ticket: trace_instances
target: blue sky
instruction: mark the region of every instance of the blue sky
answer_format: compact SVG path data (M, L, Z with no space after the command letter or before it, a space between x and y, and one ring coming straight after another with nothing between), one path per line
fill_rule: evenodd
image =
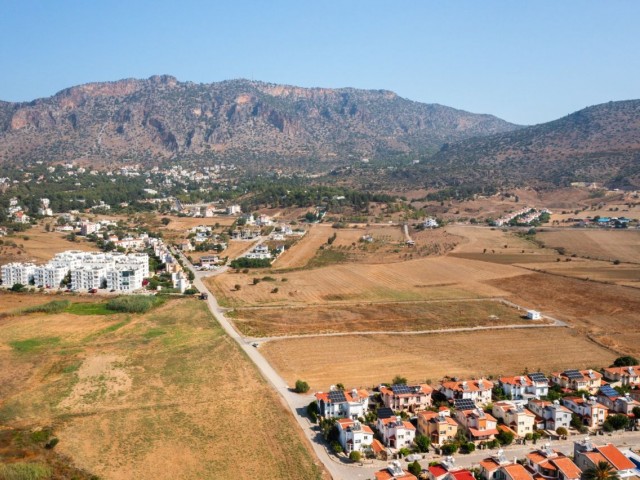
M304 86L388 89L413 100L442 104L479 113L490 113L515 123L532 124L552 120L592 104L640 97L640 36L637 25L640 13L639 1L506 1L348 1L194 1L130 1L0 0L0 100L22 101L51 95L64 88L86 82L148 77L154 74L171 74L184 81L209 82L241 77Z

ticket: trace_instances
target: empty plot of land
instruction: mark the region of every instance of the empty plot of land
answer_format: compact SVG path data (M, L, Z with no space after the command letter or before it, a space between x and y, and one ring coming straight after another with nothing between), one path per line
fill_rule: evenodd
M277 281L278 292L274 292L274 282L263 282L252 286L253 277L261 277L264 273L251 272L247 274L227 274L208 279L207 283L224 305L236 307L269 304L321 304L333 302L376 302L411 301L489 297L501 296L504 292L485 283L486 280L521 275L523 270L511 266L447 257L429 257L421 259L389 264L342 264L329 267L272 275ZM241 286L239 291L234 285Z
M640 263L640 230L622 230L568 229L558 230L541 232L537 234L538 238L551 248L565 248L567 253L604 260L618 260L624 262Z
M87 242L80 238L73 242L66 239L64 234L56 232L46 232L41 226L36 226L31 229L11 237L5 237L3 240L5 245L0 247L0 263L7 263L13 261L44 263L49 260L56 254L68 250L97 251L96 243ZM15 243L18 247L7 246L8 241Z
M482 326L496 326L530 323L523 319L523 312L496 301L486 301L395 303L351 305L346 306L336 305L330 307L272 308L239 309L234 312L234 324L244 335L254 337L346 332L401 331L413 331Z
M613 348L622 353L640 355L640 313L640 289L605 284L546 274L538 273L516 277L492 280L487 282L512 294L510 299L519 304L549 313L579 328L600 342Z
M454 234L463 238L463 239L455 249L454 253L474 253L474 254L486 252L492 253L499 252L504 255L507 254L516 255L521 254L523 250L528 254L532 254L543 253L537 245L522 238L509 231L504 231L499 228L478 227L470 226L459 226L454 225L445 227L447 232Z
M572 258L570 262L565 261L568 257L564 257L564 261L547 263L532 263L525 265L528 268L581 279L585 279L630 286L640 287L640 265L625 263L616 265L610 262Z
M225 335L204 304L192 299L172 300L145 314L90 315L38 314L5 319L0 326L0 423L13 427L35 428L53 424L60 442L55 449L70 457L74 464L105 479L240 478L320 478L321 473L288 411L234 342Z
M319 224L309 225L307 232L304 237L281 255L274 264L274 267L279 269L304 267L315 255L320 246L327 242L328 237L332 235L332 230L329 225Z
M214 217L202 217L198 218L190 217L178 217L172 216L168 218L172 221L166 226L166 230L172 230L186 232L187 230L197 226L204 225L214 227L217 223L221 226L230 226L238 219L235 217L226 216Z
M360 335L341 337L323 337L290 339L268 342L260 347L264 355L286 380L292 384L298 379L305 379L313 389L324 389L339 382L349 385L368 387L389 381L398 373L413 381L438 380L446 375L463 377L519 374L525 370L549 372L569 368L582 368L609 365L617 354L588 340L577 332L563 328L522 330L512 329L440 334L392 335Z

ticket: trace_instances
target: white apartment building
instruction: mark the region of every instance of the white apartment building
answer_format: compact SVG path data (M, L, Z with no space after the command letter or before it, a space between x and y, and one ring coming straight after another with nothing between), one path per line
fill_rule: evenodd
M37 287L58 288L66 275L70 273L72 290L88 290L106 287L113 290L127 292L141 289L144 278L149 276L149 258L147 254L137 253L127 255L115 252L104 253L98 252L66 251L56 255L47 264L40 266L29 264L12 263L2 266L2 276L3 284L7 289L17 283L28 285L32 280Z
M6 264L1 267L1 275L3 286L9 288L16 284L28 285L34 277L35 265L31 263L20 263L15 262Z
M93 266L85 266L71 270L71 290L88 290L101 288L104 279L105 281L107 271L105 266L95 265Z

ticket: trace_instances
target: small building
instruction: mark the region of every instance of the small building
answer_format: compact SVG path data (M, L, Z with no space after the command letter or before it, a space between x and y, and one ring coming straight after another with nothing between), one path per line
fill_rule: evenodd
M493 404L492 411L495 418L503 420L505 425L515 432L518 437L524 437L528 434L533 433L535 423L536 415L525 408L521 405L517 405L513 402L509 401L501 401Z
M439 412L427 411L422 411L417 414L417 433L428 437L431 441L433 445L440 446L455 439L458 429L458 423L451 417L449 408L444 407Z
M327 418L344 418L357 419L364 416L368 413L369 403L369 392L363 389L359 390L355 388L349 391L333 389L328 392L316 392L315 396L318 406L320 416Z
M374 438L374 434L370 427L366 425L362 425L359 421L347 418L341 418L336 421L336 426L339 433L339 441L343 448L345 453L349 454L353 451L363 452L370 449Z
M602 379L603 375L590 369L586 370L566 370L563 372L552 374L552 382L563 388L576 391L583 390L587 391L592 394L597 393L602 384Z
M541 480L580 480L582 473L580 469L571 459L560 452L551 449L550 444L547 443L540 449L528 454L526 458L526 466L535 473L536 477L541 477Z
M415 438L416 429L410 422L401 420L400 417L391 417L387 418L378 418L377 423L377 429L383 437L383 442L385 446L398 449L411 446Z
M469 440L473 442L488 441L493 440L498 433L497 426L497 420L491 415L478 408L470 410L460 410L456 411L456 418L458 422L465 431Z
M533 310L528 310L526 315L527 319L532 320L541 320L542 318L541 314L539 311Z
M604 378L613 386L629 386L640 385L640 365L636 365L634 366L614 367L604 368L602 371Z
M440 391L448 400L465 399L470 399L474 401L476 405L483 406L492 402L492 390L495 384L488 380L482 379L476 380L450 381L442 382Z
M602 426L608 415L608 408L597 401L596 397L592 396L587 399L584 395L583 397L563 397L562 402L567 408L580 417L583 424L592 430Z
M530 399L527 406L528 406L529 410L537 416L538 428L554 431L561 427L568 429L570 425L572 414L571 410L560 404L558 400L552 402L538 399Z

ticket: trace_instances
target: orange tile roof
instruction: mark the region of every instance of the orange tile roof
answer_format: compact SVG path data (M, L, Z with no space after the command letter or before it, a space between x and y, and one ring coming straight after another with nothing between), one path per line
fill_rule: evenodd
M497 429L482 430L478 430L474 428L470 428L468 429L473 437L482 437L491 435L495 435L499 433Z
M442 385L445 388L456 391L468 391L491 390L494 386L493 382L486 380L471 380L466 382L468 388L464 389L462 387L464 381L459 381L443 382Z
M622 453L618 448L611 444L608 445L596 447L596 450L600 452L617 470L635 469L635 464Z
M415 428L412 423L408 422L409 421L404 421L403 424L406 429L411 430L415 430Z
M379 440L375 439L374 439L371 444L371 449L377 454L382 452L386 450L384 446Z
M511 377L500 377L499 380L502 383L512 385L522 385L531 386L532 384L531 380L528 377L524 376L513 376Z
M362 425L361 427L363 432L373 434L373 433L372 429L368 426L366 425Z
M499 468L499 464L493 459L491 458L487 458L481 461L480 460L480 465L486 470L490 472L495 470Z
M527 457L529 459L534 463L537 464L541 463L546 460L546 457L537 451L535 451L528 454Z
M439 416L438 412L428 411L420 411L422 412L418 412L417 416L422 418L426 421L428 421Z
M516 463L502 467L504 470L512 480L532 480L532 475L521 465Z
M375 472L375 476L376 480L417 480L417 477L407 471L403 470L403 475L399 476L394 476L386 469Z
M557 467L565 476L567 478L571 480L581 478L582 473L578 466L573 462L570 458L562 456L554 459L552 461Z
M608 463L606 458L598 452L596 451L592 451L594 452L585 452L584 455L591 461L593 465L597 465L600 462L606 462Z

